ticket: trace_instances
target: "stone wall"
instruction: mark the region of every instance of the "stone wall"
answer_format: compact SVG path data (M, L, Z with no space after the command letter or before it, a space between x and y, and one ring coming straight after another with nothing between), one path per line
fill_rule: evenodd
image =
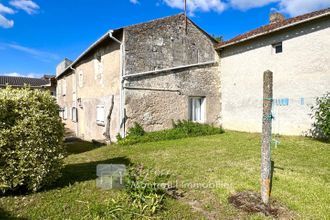
M138 122L148 131L160 130L170 128L172 124L172 120L185 119L189 118L188 108L190 96L206 97L206 122L209 123L219 124L220 106L220 74L218 65L216 64L185 68L179 70L163 72L136 77L129 77L125 83L125 89L126 127L130 127L134 122ZM125 36L125 71L126 75L135 74L147 71L160 70L175 67L212 61L216 61L218 57L213 48L213 41L204 33L188 20L187 34L185 31L185 19L183 15L178 15L172 17L161 19L143 24L126 28L124 32Z
M125 73L126 75L148 71L163 69L178 66L211 61L215 59L215 55L212 42L208 36L203 33L194 25L188 20L187 34L185 30L185 16L181 14L176 16L160 19L142 24L132 26L125 28Z

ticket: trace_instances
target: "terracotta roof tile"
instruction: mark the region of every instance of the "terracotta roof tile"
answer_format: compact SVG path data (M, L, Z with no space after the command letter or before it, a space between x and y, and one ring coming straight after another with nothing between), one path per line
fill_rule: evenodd
M240 42L247 40L253 37L258 35L262 35L275 31L275 30L286 26L289 25L302 22L309 19L330 13L330 8L326 8L328 9L325 9L313 12L295 17L278 22L269 24L258 28L253 30L237 36L227 41L222 42L217 45L216 47L217 49Z

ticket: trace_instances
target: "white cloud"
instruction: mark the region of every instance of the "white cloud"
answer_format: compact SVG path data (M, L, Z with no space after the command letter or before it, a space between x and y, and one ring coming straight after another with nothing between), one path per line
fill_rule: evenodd
M131 0L129 1L133 4L139 4L139 0Z
M3 14L13 14L16 12L14 10L0 3L0 13Z
M206 12L211 11L215 11L220 13L226 9L226 4L221 0L187 0L187 9L190 15L194 15L194 12L197 11L201 11ZM173 8L184 9L184 1L182 0L164 0L164 3Z
M6 18L4 15L5 14L14 14L15 12L14 10L0 3L0 27L7 28L12 28L14 25L14 21Z
M229 3L231 6L232 7L241 10L245 11L246 10L253 8L262 7L274 2L278 2L280 0L230 0Z
M281 0L279 7L280 11L287 14L291 16L295 16L307 13L321 9L330 7L330 0Z
M28 47L22 46L18 44L14 43L2 43L0 46L4 47L5 49L7 48L12 49L26 53L30 55L35 58L45 62L48 62L58 60L61 58L56 54L40 50Z
M1 73L0 75L5 76L23 77L34 78L40 78L45 74L29 73L24 74L22 73L12 72L10 73Z
M40 7L34 1L30 0L13 0L8 3L18 9L24 10L26 12L31 15L32 14L36 14Z
M0 27L7 28L12 28L14 25L14 21L9 19L8 19L2 15L0 13Z
M187 6L189 14L192 15L197 11L207 12L210 11L222 12L228 8L232 8L244 11L254 8L263 7L270 4L275 4L275 9L290 16L295 16L306 13L330 7L330 0L225 0L187 0ZM162 0L165 4L173 8L184 9L184 0Z

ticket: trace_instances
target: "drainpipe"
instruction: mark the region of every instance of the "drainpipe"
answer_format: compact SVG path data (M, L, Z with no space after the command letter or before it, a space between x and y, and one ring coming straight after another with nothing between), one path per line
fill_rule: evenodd
M74 68L70 65L70 68L73 72L74 70L75 82L75 103L74 101L75 106L74 106L76 109L76 114L80 115L78 113L77 102L78 94L77 96L78 91L77 86L77 81L78 83L76 69ZM78 127L79 120L75 122L76 126L75 125L76 129L75 130L77 137L79 137L79 125Z
M124 81L123 74L124 76L123 59L123 53L124 55L123 46L123 42L119 40L113 36L113 30L110 30L109 33L109 37L120 45L120 104L119 102L120 107L118 108L120 108L119 113L120 111L119 122L119 132L122 137L126 136L125 135L125 129L122 129L122 127L124 128L124 106Z

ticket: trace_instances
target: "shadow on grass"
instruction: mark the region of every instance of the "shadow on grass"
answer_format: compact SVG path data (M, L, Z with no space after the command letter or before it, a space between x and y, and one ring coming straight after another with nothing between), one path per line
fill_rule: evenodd
M95 144L91 142L86 141L78 139L76 139L72 141L66 141L65 145L66 147L67 152L69 155L73 154L77 154L87 152L95 149L101 146L99 144Z
M12 216L9 212L0 207L0 219L3 220L8 220L6 219L11 220L27 220L27 218L17 217Z
M72 185L78 182L82 182L97 179L96 170L97 165L102 164L123 164L127 166L133 165L132 164L129 158L125 157L117 157L108 160L89 162L85 163L73 164L69 164L65 166L62 172L62 177L51 186L47 188L46 188L42 191L46 191L52 189L62 188L67 186Z

